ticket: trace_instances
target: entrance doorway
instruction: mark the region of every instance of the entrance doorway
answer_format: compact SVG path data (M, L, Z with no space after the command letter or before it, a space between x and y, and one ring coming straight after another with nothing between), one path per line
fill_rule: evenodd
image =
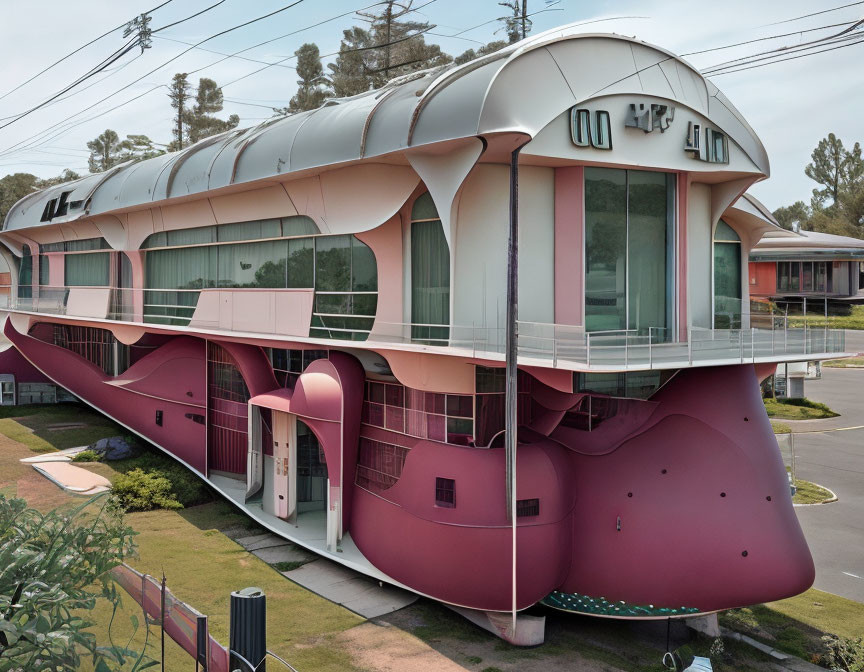
M313 511L326 511L327 505L327 484L328 476L325 456L316 436L312 432L306 424L298 420L296 424L297 448L297 509L298 513Z

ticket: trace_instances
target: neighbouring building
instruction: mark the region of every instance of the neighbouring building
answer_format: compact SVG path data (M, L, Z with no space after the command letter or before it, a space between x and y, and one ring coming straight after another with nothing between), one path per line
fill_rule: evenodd
M779 362L833 358L844 354L843 332L766 329L750 323L747 256L771 223L731 207L751 184L769 175L768 158L756 134L717 88L676 55L636 40L564 27L531 38L480 59L395 79L381 89L201 141L182 151L94 175L31 195L13 207L0 234L6 256L18 270L5 333L18 350L54 381L174 456L267 528L338 563L449 604L515 642L538 643L538 618L521 614L515 632L505 627L509 613L540 603L568 611L628 618L680 617L784 598L811 586L814 567L790 500L786 474L760 396L758 377ZM512 465L505 454L505 357L510 215L518 215L518 448ZM508 477L516 471L515 526L508 516Z

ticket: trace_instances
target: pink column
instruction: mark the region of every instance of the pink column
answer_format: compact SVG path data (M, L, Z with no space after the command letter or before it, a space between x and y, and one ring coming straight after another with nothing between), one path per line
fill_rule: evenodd
M584 292L583 288L584 274L583 260L584 240L584 170L582 166L555 168L554 262L555 266L554 275L555 297L554 320L556 324L581 325L584 306Z
M133 321L138 322L143 322L145 292L144 291L144 284L145 280L144 275L143 261L144 253L138 250L133 250L125 252L130 261L132 272L132 292Z

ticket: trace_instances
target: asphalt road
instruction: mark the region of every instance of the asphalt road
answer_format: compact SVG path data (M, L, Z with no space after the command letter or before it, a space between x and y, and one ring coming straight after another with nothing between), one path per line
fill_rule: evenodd
M796 434L795 441L797 477L823 485L836 493L840 501L826 505L797 507L796 511L813 555L816 567L815 588L864 603L864 429ZM823 379L805 382L805 395L811 399L824 402L842 416L829 422L832 427L843 426L848 427L864 425L864 369L837 369L823 368ZM820 429L820 420L794 423L796 431Z

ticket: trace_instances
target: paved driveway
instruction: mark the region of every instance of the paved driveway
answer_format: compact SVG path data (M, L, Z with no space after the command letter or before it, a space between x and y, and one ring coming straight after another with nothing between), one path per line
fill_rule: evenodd
M795 441L797 477L827 486L838 495L839 501L828 505L797 507L796 510L816 564L816 588L864 603L864 428L854 430L796 434ZM809 398L826 403L843 416L824 423L833 426L864 426L864 369L834 369L824 368L822 380L805 382L805 393ZM794 431L820 429L820 421L794 423Z

